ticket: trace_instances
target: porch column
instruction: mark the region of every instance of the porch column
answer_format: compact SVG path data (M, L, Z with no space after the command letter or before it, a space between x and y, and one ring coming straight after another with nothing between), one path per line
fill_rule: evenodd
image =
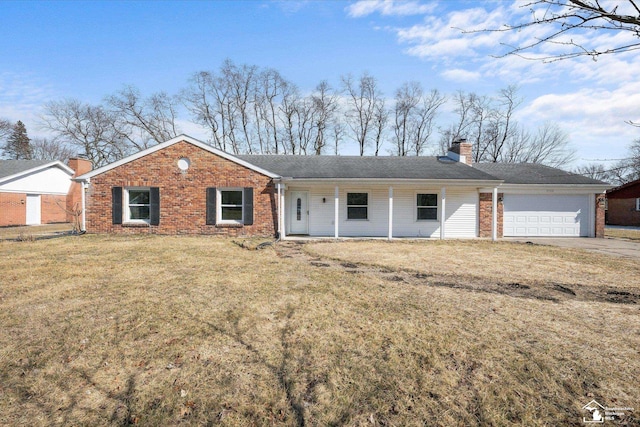
M339 234L339 187L337 186L335 187L334 200L334 238L338 240Z
M446 188L442 186L441 191L441 196L440 225L440 239L445 239L445 235L446 203Z
M285 212L286 208L285 201L285 187L281 188L280 197L281 214L281 218L278 220L282 222L280 224L281 230L281 239L284 239L286 236L286 231Z
M497 187L493 187L492 198L492 241L496 241L497 239L497 221L498 213L497 211L498 203L497 199L498 195L498 191Z
M388 230L388 239L392 241L393 235L393 187L389 186L389 209Z

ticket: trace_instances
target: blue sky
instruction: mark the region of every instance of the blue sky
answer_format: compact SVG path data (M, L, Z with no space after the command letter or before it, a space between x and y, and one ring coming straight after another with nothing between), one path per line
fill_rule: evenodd
M568 133L580 160L624 157L627 145L640 136L640 129L625 124L626 120L640 121L640 62L632 53L603 58L596 62L586 58L548 64L512 57L497 59L491 56L505 51L499 43L516 43L537 34L525 31L518 34L462 34L458 28L491 27L520 19L527 11L517 7L523 2L501 1L253 1L71 2L1 1L0 11L0 117L24 121L31 135L45 136L36 124L43 102L71 97L95 104L127 83L138 87L145 96L160 91L176 94L195 71L217 69L227 57L236 63L272 67L303 90L310 90L324 78L337 87L341 75L368 72L376 77L388 98L404 81L419 80L425 89L437 88L446 95L461 90L490 95L511 84L518 84L524 100L517 119L532 126L552 119ZM590 43L606 43L612 35L593 34ZM183 129L197 137L205 136L189 125L185 112Z

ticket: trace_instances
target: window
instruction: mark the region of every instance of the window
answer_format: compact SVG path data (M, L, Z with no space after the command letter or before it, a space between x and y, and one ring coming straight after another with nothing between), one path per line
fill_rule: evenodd
M417 194L417 221L430 220L438 220L437 212L438 194Z
M158 187L133 187L129 188L117 187L112 187L112 224L148 224L154 226L160 225L160 192Z
M640 198L636 198L636 211L640 211Z
M226 224L253 225L253 188L249 187L243 188L223 188L209 187L206 191L206 225Z
M125 192L125 222L144 222L148 223L150 219L150 192L148 188L146 189L127 189Z
M233 222L242 223L243 217L243 191L239 189L230 190L220 189L220 216L221 222Z
M368 220L368 193L347 193L347 220Z

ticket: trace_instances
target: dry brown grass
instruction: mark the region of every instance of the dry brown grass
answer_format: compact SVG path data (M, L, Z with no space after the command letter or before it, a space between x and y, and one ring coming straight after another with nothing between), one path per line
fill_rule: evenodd
M607 227L605 230L605 237L626 239L627 240L640 241L640 230L636 229L620 228L613 228Z
M33 226L0 227L0 240L8 239L9 240L19 239L26 240L33 240L39 237L71 232L72 228L72 224L68 223L60 223L58 224L52 224Z
M388 265L386 273L301 256L279 257L272 247L261 251L244 250L229 240L200 237L141 237L73 236L53 240L29 242L0 242L0 425L434 425L580 425L581 407L593 397L610 406L639 406L640 334L637 305L575 300L558 302L388 279L396 265ZM308 246L310 251L359 263L352 255L369 254L368 261L379 256L379 245L392 253L400 252L404 244L356 242ZM451 243L451 258L468 253L453 242L419 245L412 248L424 258L447 252L447 243ZM592 270L590 255L569 253L564 260L574 269ZM451 281L475 280L478 273L468 268L451 271ZM525 247L531 262L549 257L548 248ZM490 258L491 247L469 245L466 249ZM612 278L617 261L596 273ZM425 274L431 269L426 263L410 267ZM637 286L638 270L629 270L633 286ZM564 274L557 268L556 278L564 282ZM505 246L515 255L516 244Z

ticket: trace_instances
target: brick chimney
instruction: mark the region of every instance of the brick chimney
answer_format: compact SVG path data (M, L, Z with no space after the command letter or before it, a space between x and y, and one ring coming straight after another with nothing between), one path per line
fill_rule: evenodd
M66 201L67 217L67 222L72 222L74 219L72 212L81 208L82 198L82 183L72 181ZM92 170L92 164L88 159L74 158L69 158L68 165L74 172L73 179Z
M450 149L449 147L448 157L460 162L464 162L468 165L471 165L473 161L472 154L472 144L465 141L467 140L462 138L452 142Z

